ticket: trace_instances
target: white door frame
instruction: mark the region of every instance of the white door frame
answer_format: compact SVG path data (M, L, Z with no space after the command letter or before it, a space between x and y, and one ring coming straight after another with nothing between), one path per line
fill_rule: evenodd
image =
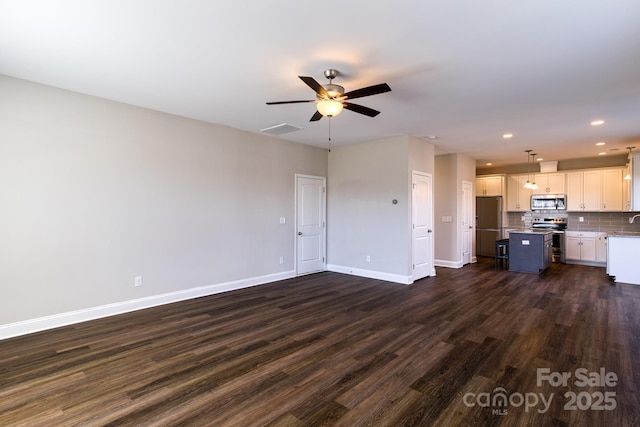
M322 181L323 192L322 215L323 230L321 235L322 241L322 253L321 255L323 260L322 269L317 271L322 271L326 270L327 261L326 257L327 239L326 214L327 210L326 195L326 177L301 174L296 173L294 183L294 257L294 267L296 276L307 273L299 273L298 254L298 230L299 232L298 223L298 198L299 200L298 188L299 178L316 179Z

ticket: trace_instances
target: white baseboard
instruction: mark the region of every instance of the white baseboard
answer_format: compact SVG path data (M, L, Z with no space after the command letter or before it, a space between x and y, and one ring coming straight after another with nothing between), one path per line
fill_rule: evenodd
M0 340L68 325L115 315L176 302L263 284L295 277L295 271L284 272L194 288L132 300L52 315L8 324L0 325Z
M388 281L403 284L410 284L414 282L411 276L406 276L375 271L329 264L325 268L329 271L375 279Z
M454 268L459 268L463 267L463 265L462 261L458 261L438 260L436 259L434 262L435 266L441 267Z

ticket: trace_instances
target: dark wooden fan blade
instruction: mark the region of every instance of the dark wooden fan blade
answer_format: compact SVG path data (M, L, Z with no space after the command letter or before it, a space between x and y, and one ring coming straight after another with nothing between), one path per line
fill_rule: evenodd
M315 100L295 100L291 101L284 101L270 102L266 102L267 105L289 104L296 103L306 103L315 102Z
M316 80L311 77L303 76L298 76L301 80L317 93L317 94L323 98L329 98L329 95L322 85L319 84Z
M323 117L321 113L317 111L316 111L312 117L311 117L310 121L317 121L321 119Z
M357 104L353 104L348 102L343 102L343 104L344 108L370 117L374 117L381 113L380 112L371 108L363 106Z
M379 84L363 88L348 92L344 94L348 99L352 99L357 98L374 95L391 91L391 88L385 83Z

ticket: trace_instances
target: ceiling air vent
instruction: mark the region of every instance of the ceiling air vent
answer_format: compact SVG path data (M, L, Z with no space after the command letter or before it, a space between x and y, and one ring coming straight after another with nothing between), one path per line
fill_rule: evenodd
M265 133L272 135L281 135L297 131L302 130L302 128L285 123L265 128L259 131Z

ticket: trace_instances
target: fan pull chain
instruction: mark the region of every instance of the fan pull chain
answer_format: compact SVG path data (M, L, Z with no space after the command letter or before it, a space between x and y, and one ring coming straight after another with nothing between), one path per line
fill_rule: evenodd
M329 138L328 136L329 146L328 150L330 153L331 149L331 116L328 116L329 126Z

